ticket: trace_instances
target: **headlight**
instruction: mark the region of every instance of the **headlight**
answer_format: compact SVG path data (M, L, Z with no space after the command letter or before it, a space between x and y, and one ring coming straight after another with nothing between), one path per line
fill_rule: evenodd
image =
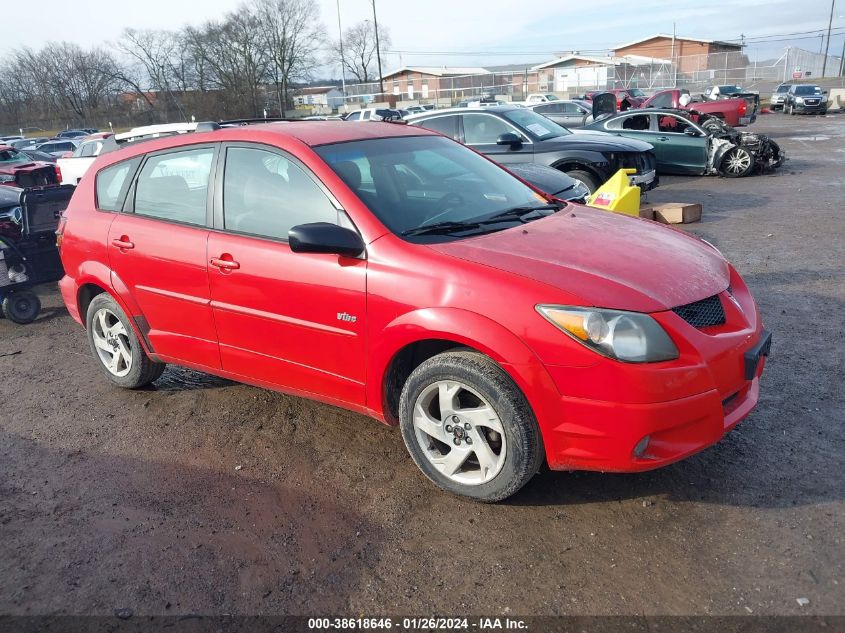
M15 181L15 177L11 175L0 175L0 183L7 182L13 182Z
M616 360L633 363L666 361L677 358L679 354L678 349L663 328L650 316L640 313L614 310L548 305L539 305L535 308L547 320L575 340L598 353Z
M590 194L589 189L581 182L577 183L570 189L565 192L567 200L573 201L586 199Z
M803 97L796 97L795 101L797 102L795 103L803 103L804 101Z

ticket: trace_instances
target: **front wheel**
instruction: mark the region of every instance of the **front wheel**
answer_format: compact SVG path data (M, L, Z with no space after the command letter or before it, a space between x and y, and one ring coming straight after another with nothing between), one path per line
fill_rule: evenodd
M755 163L753 155L745 148L741 146L737 146L730 150L724 157L722 161L720 170L723 176L730 178L744 177L751 173Z
M166 364L156 362L150 359L142 347L128 318L122 309L110 295L103 293L96 296L90 303L87 313L87 332L91 350L101 369L110 381L123 388L136 389L147 385L161 376Z
M400 400L400 426L407 449L420 470L437 485L448 492L486 502L500 501L515 493L536 473L542 462L542 444L536 420L524 396L508 375L491 359L479 353L467 350L442 353L424 362L413 371L404 386Z

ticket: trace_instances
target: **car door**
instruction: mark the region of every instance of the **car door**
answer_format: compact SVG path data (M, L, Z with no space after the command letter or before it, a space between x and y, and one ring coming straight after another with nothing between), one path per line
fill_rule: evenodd
M517 128L493 113L479 112L460 114L461 136L462 142L474 149L505 165L514 163L533 162L533 143ZM522 143L515 146L497 144L497 140L503 133L514 133L522 139Z
M683 117L668 113L656 113L652 118L652 126L656 126L656 133L650 141L655 148L658 170L669 172L687 174L701 174L705 171L707 160L708 137L705 132Z
M249 144L226 144L223 151L216 184L214 226L208 242L211 303L218 334L223 369L258 382L298 392L331 395L335 400L363 405L365 373L366 259L326 254L293 253L288 245L288 230L295 225L316 222L329 222L353 228L345 213L316 177L293 156L272 147Z
M217 337L210 306L206 249L209 233L210 183L217 150L217 144L183 147L150 154L142 163L128 196L124 213L118 214L110 226L108 240L113 285L119 294L126 296L139 307L141 315L135 321L155 353L191 365L219 368L220 364Z

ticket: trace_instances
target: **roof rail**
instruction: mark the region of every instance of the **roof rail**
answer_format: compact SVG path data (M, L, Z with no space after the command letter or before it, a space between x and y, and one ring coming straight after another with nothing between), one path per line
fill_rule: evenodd
M215 131L221 127L218 123L211 121L204 122L180 123L150 125L133 128L127 132L116 134L104 140L101 154L113 151L127 145L172 135L189 133Z

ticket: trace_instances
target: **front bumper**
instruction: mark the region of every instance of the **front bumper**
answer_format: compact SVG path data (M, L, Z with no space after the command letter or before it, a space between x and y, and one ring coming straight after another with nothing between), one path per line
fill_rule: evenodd
M827 103L822 103L813 105L807 104L801 104L795 103L794 108L795 112L800 113L826 113L827 109Z

